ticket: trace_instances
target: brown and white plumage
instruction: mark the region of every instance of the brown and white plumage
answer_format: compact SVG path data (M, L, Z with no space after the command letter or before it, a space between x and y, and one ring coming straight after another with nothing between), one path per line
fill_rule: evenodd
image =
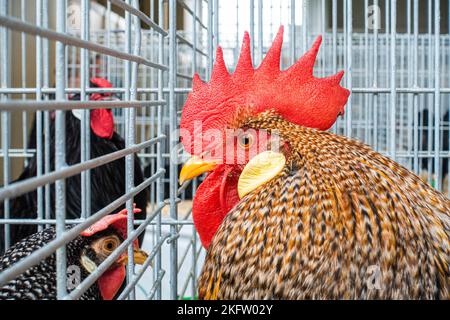
M241 126L256 129L275 130L291 149L284 170L278 176L245 197L227 215L212 240L199 282L199 297L203 299L343 299L450 299L450 200L407 169L359 142L327 132L294 125L271 113L264 113L246 120ZM380 268L380 287L371 289L368 284L373 268Z
M283 36L283 26L279 31L261 64L255 69L251 60L249 35L245 34L240 56L233 74L228 73L219 47L210 80L207 84L196 75L193 80L193 90L188 96L181 117L182 140L185 150L192 155L180 171L180 183L206 172L211 172L198 187L193 203L192 216L202 244L208 251L199 283L199 298L207 299L450 299L450 200L405 168L361 143L326 132L343 112L350 92L339 85L344 72L324 78L316 78L312 72L321 41L320 36L305 54L286 70L279 70Z

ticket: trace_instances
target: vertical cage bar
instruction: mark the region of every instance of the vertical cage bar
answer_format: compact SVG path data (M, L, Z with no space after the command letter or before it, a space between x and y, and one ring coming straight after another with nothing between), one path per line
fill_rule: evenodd
M435 124L434 139L434 164L435 170L436 182L435 186L437 190L441 190L441 181L440 150L441 142L440 137L441 125L440 116L441 118L440 101L440 0L435 0L434 3L434 120Z
M212 71L214 61L213 50L214 43L213 42L213 5L212 1L208 1L208 28L207 32L208 58L208 80L210 76ZM169 14L171 19L173 17ZM175 11L175 15L176 17L176 13ZM169 19L169 23L170 25L170 21ZM171 55L169 52L169 56ZM170 29L169 32L170 34Z
M56 101L65 101L66 69L66 46L60 42L56 42L55 62L56 78ZM65 165L65 145L66 141L65 136L65 112L61 110L57 110L55 124L55 170L61 170ZM55 191L56 231L57 237L61 237L65 230L66 200L66 192L65 179L55 181ZM66 283L66 246L64 245L56 250L56 254L57 264L56 262L57 272L57 298L61 299L67 294ZM60 33L65 33L66 29L66 4L64 0L57 0L56 5L56 31Z
M41 176L43 172L43 153L42 155L43 147L43 132L42 123L43 117L42 111L36 111L36 154L37 162L36 175ZM42 58L42 38L38 36L36 38L36 100L39 101L42 99L42 83L43 79L42 75L43 71ZM37 219L42 219L44 214L43 199L43 188L40 186L37 190ZM36 3L36 25L41 27L42 23L42 0L38 0ZM40 223L38 226L38 231L42 231L43 227ZM27 127L28 125L27 123L23 124ZM28 134L25 129L24 134Z
M332 0L332 63L333 73L335 74L337 71L337 65L338 61L337 52L337 44L338 46L337 39L337 0ZM337 133L338 124L339 122L339 118L334 124L332 128L332 133Z
M50 140L50 112L45 110L44 115L44 171L46 174L50 172L51 168L50 157L51 157ZM43 59L42 63L43 67L43 85L45 88L49 88L49 42L47 39L43 39L43 53L42 57ZM50 220L51 216L51 205L50 184L45 184L45 218ZM42 15L42 23L44 28L48 28L48 0L43 0ZM45 100L49 99L48 95L46 95Z
M10 113L6 111L1 111L2 133L3 168L3 186L5 187L9 185L10 179L10 156L9 152L10 144ZM8 28L4 27L0 29L0 34L1 42L4 44L2 50L0 50L0 61L2 73L0 76L1 86L3 88L8 88L10 85L10 65L9 61L10 59L9 55L10 45L9 33ZM10 247L10 224L4 224L4 236L5 250ZM8 15L9 5L8 0L1 0L0 5L0 14L4 15ZM4 199L4 219L10 219L10 203L9 199ZM9 98L7 94L1 94L1 101L5 101Z
M302 3L303 7L302 8L302 41L301 54L305 54L303 53L306 52L307 48L307 31L308 27L307 13L309 9L309 0L303 0Z
M388 149L391 157L395 162L396 158L396 96L397 98L396 89L396 25L396 17L397 1L393 0L391 2L391 15L390 48L390 81L389 79L390 87L390 104L389 127L389 133L388 138L389 144Z
M258 18L258 60L256 63L260 64L262 62L263 56L263 9L263 5L262 0L258 0L257 12Z
M217 48L219 45L219 5L218 0L213 0L214 16L214 28L213 32L214 36L214 50L217 50ZM193 16L197 15L196 14L195 10ZM194 54L195 56L195 52L194 50Z
M80 132L81 136L80 155L81 162L87 161L90 157L90 110L84 109L82 111L82 118ZM80 73L80 101L86 101L87 99L86 90L89 85L89 72L90 66L89 55L89 51L85 49L80 49L81 60ZM91 171L87 170L81 173L81 217L86 219L90 214L90 193L88 189L90 189L89 176ZM81 39L84 40L89 41L90 25L90 0L82 0L81 5Z
M448 51L447 49L448 61L447 82L447 86L449 86L450 88L450 0L448 0L447 5L448 10L447 19L447 23L448 33L447 35L449 39L448 42ZM450 199L450 177L448 171L447 173L447 197L449 197ZM447 125L448 143L450 149L450 118L448 119ZM450 166L450 158L448 158L447 160L446 158L447 164L447 168L449 168ZM450 115L450 105L447 105L447 111L450 117ZM447 150L447 152L450 152L450 150ZM445 175L444 178L445 180Z
M425 99L427 103L428 109L428 116L426 124L427 126L426 130L427 132L427 152L428 150L427 162L428 182L431 186L433 183L433 157L429 155L431 155L433 151L432 142L433 144L434 113L433 102L433 95L426 95ZM433 42L432 33L432 0L427 0L427 36L428 50L427 54L423 55L424 59L426 57L427 68L428 78L424 76L424 85L431 86L431 80L434 74L433 69L432 58L434 57L432 47L432 40ZM428 82L425 85L425 80Z
M419 46L418 42L419 30L419 5L418 0L414 0L413 9L413 34L414 32L413 41L413 59L412 63L413 69L413 87L416 88L418 87L418 69L419 71L418 54ZM419 118L418 120L419 112L419 98L418 94L413 94L413 109L414 115L413 124L414 128L413 147L414 152L413 157L413 169L417 174L420 170L419 163Z
M375 11L377 16L375 18L377 22L377 26L373 29L373 39L374 44L373 49L373 69L374 73L372 87L374 88L378 88L378 79L379 75L378 64L378 30L380 26L378 24L381 18L379 15L379 4L378 0L374 0ZM379 97L377 93L372 93L371 98L372 96L373 114L373 146L376 151L378 151L378 145L379 141L378 132L378 99Z
M254 1L256 0L250 0L250 41L251 53L253 64L255 64L254 60L255 58L255 52L254 47L255 47L254 43L255 31L254 33L255 23L254 14L255 6Z
M296 45L296 41L295 36L296 38L295 25L295 0L291 0L291 9L290 7L291 13L291 19L290 38L290 48L291 64L294 64L296 59L296 54L295 49Z
M368 22L368 12L369 2L368 0L364 0L364 18L365 16L364 23L364 65L366 66L365 70L364 81L364 85L367 89L369 86L369 66L370 68L369 59L369 36L368 27L369 29ZM365 126L364 131L364 141L368 142L369 138L369 130L370 126L369 117L370 113L369 96L365 94L363 98L364 104L364 122Z
M345 36L347 40L346 42L347 46L347 71L348 69L347 76L347 88L352 92L352 44L353 35L352 24L352 0L347 0L347 7L346 5L347 13L347 26ZM346 116L346 126L345 133L348 137L352 137L352 124L353 126L352 119L352 95L350 95L347 102L347 106L345 114Z
M407 149L408 157L407 162L409 170L413 168L414 157L410 155L414 152L413 149L413 140L415 135L414 130L414 110L413 95L407 95L407 105L412 107L407 108L408 117L406 126L407 132ZM411 13L412 9L412 0L407 0L407 63L407 70L408 74L414 74L413 67L412 63L413 61L411 43L411 37L412 15ZM412 86L412 80L410 76L407 76L407 86L410 87Z
M106 25L106 44L108 48L111 48L111 2L107 0L106 19L105 23ZM111 81L111 56L107 55L106 58L106 75L107 79Z
M164 193L163 177L159 177L157 180L157 205L160 205L164 199L163 191ZM164 42L163 35L159 32L158 41L158 63L162 64L164 60ZM163 133L163 127L162 129L163 122L162 105L157 105L157 125L158 123L157 132L159 138ZM161 246L159 246L155 261L156 273L155 279L157 279L161 272L162 266L162 257ZM163 72L160 68L158 71L158 100L164 100L163 89ZM156 243L159 243L162 237L161 220L161 213L157 215L156 226ZM161 142L157 142L157 165L158 169L163 168L163 164L162 153L163 151ZM159 0L158 7L158 22L160 27L163 28L163 20L164 16L163 5L163 0ZM161 299L162 295L161 285L159 285L156 290L156 299Z
M176 131L177 127L177 111L175 90L176 80L176 0L169 0L169 84L169 111L170 149L169 151L171 155L170 160L170 217L175 220L178 218L176 201L178 188L177 165L177 155L176 148L178 141L178 135ZM176 225L171 225L170 230L172 237L170 244L170 299L177 300L177 286L178 264L177 243L176 235L178 231ZM209 70L212 71L212 30L208 30L208 38L210 58L209 61ZM212 3L208 0L208 27L212 29Z
M21 78L22 88L27 88L27 47L26 43L27 41L27 37L26 33L21 33L21 64L22 62L21 71ZM28 141L28 115L25 110L22 114L22 137L24 153L27 153ZM21 0L20 5L21 3L21 20L26 22L26 11L25 0ZM27 99L27 95L22 93L22 99L25 100ZM25 158L25 165L29 164L28 163L28 157ZM36 3L36 7L40 5Z

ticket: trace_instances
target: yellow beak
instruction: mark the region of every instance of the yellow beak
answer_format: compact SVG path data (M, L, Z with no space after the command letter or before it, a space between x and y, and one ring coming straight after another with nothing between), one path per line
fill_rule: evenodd
M138 248L134 248L133 252L134 262L135 264L139 264L140 265L144 264L147 258L148 258L148 254L144 251ZM127 265L128 261L128 255L125 253L119 258L117 262L120 264L125 265Z
M182 168L179 177L179 183L180 185L187 181L196 177L203 173L211 171L215 169L217 165L215 162L210 161L206 161L196 156L194 156L188 160Z

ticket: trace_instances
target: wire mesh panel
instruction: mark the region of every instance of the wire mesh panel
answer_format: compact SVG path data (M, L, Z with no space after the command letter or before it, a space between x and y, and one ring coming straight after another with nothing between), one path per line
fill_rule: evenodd
M208 5L205 1L148 1L149 12L144 12L137 0L109 0L103 7L94 1L36 0L30 8L28 2L2 0L0 16L1 44L1 74L2 148L3 186L0 192L2 202L1 229L2 252L27 235L51 227L56 228L56 238L0 274L1 286L47 257L56 254L56 282L58 299L79 299L125 252L128 256L126 282L115 298L128 299L195 298L197 265L201 250L191 219L191 202L181 200L191 197L196 185L178 187L177 177L178 165L175 154L170 162L171 150L177 150L179 113L189 90L193 72L208 75L210 61L207 47L213 36L207 31ZM83 231L107 215L127 208L127 236L118 248L91 273L79 283L71 283L66 246ZM140 267L133 262L134 242L138 237L149 256ZM177 22L184 19L192 21L192 31L187 33L177 29ZM99 9L104 20L101 28L93 17ZM133 206L139 204L143 213L133 215ZM21 66L20 78L16 79L14 64ZM18 38L21 56L13 54ZM18 208L27 209L25 213L18 213Z
M179 118L195 72L208 81L213 66L215 49L221 45L230 73L235 69L244 31L249 31L254 65L259 66L281 24L286 27L280 68L286 69L307 50L319 34L323 38L315 69L315 76L328 76L342 69L346 73L342 84L352 92L344 114L332 128L333 132L361 140L419 174L438 189L448 193L450 81L449 1L430 0L380 1L322 0L317 1L273 0L209 0L150 0L146 1L126 0L92 1L88 0L0 0L0 86L2 186L0 190L0 249L2 253L23 237L50 227L56 228L56 237L31 255L0 273L0 287L53 254L56 258L57 299L80 299L125 252L127 256L126 282L115 298L122 299L194 299L197 291L196 282L205 255L192 222L192 199L202 178L178 185L178 170L185 157L179 143ZM73 283L67 258L67 245L95 222L126 207L127 238L96 269L81 281ZM135 238L149 255L142 265L135 265L133 258ZM134 202L143 212L133 215Z

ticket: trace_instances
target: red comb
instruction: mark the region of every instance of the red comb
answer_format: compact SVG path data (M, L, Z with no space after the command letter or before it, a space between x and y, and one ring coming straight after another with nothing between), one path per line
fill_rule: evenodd
M100 88L112 88L112 84L106 79L102 78L92 78L91 77L90 82L93 86L96 86Z
M108 215L104 217L79 234L85 237L89 237L101 231L105 230L110 227L114 228L124 240L127 236L127 209L122 209L119 213ZM140 213L142 210L138 208L134 208L132 213ZM137 245L137 242L134 243Z
M201 131L212 129L224 130L240 114L254 114L269 110L273 110L287 120L299 125L325 130L331 127L339 114L342 114L350 92L339 84L343 76L343 71L326 78L314 78L313 73L313 68L322 39L319 35L311 48L293 65L285 71L280 71L280 60L283 37L283 26L281 26L275 39L260 66L254 70L250 52L250 41L248 33L245 33L240 56L234 72L230 75L224 63L222 49L218 48L210 82L205 84L196 73L193 79L193 89L188 97L183 110L180 125L182 129L187 129L191 137L190 141L183 139L183 143L187 152L197 155L201 150L194 150L194 142L199 133L201 123ZM203 149L211 141L202 141Z

